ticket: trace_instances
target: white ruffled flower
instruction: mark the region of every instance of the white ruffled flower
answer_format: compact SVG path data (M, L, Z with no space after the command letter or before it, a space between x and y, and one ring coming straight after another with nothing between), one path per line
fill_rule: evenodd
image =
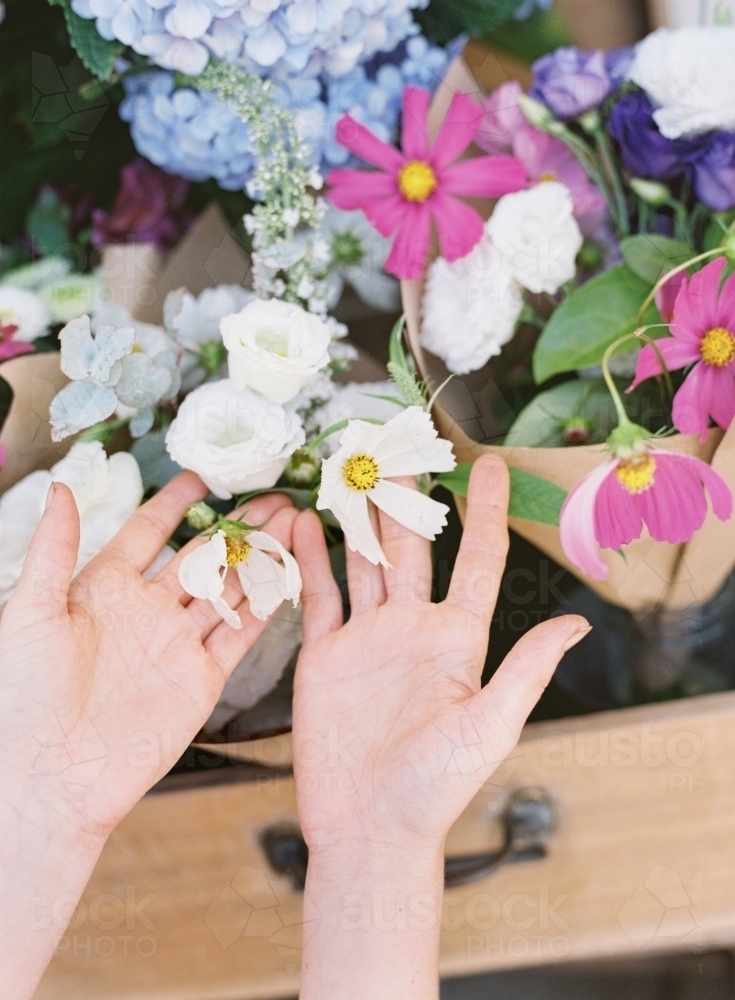
M51 255L28 264L24 264L5 273L0 281L2 285L8 284L31 291L37 291L49 284L67 276L71 269L71 262L65 258Z
M523 304L521 287L509 271L503 267L500 255L486 234L469 255L452 263L438 257L429 268L422 306L422 324L420 338L422 346L442 359L451 373L464 374L482 368L490 358L499 355L503 346L512 339Z
M197 351L200 345L204 343L221 341L220 323L223 318L241 310L256 298L254 293L237 285L221 285L214 288L204 289L197 298L187 291L184 295L181 309L172 324L180 344L188 350Z
M456 465L450 442L439 438L429 415L418 406L405 409L382 426L352 419L342 435L339 450L323 463L321 484L316 505L318 509L330 509L339 522L350 550L359 552L372 563L391 568L371 524L368 500L405 527L432 541L446 524L447 507L418 491L390 481L393 477L422 475L426 473L451 471Z
M248 602L251 615L264 621L288 598L296 608L299 602L302 584L299 568L293 556L274 538L264 531L237 532L218 530L206 544L195 549L183 559L179 571L179 582L186 592L196 598L209 600L224 620L234 629L240 629L242 624L239 614L227 605L223 597L227 570L231 567L235 569ZM275 553L283 562L276 561L268 553Z
M390 381L368 383L349 383L344 386L336 386L331 397L313 416L319 433L345 419L372 419L387 422L397 415L402 409L401 404L392 402L382 397L400 398L396 385ZM324 440L320 447L328 457L339 448L339 434L335 433Z
M0 285L0 331L3 331L3 339L9 339L30 342L46 334L52 319L47 307L38 295L31 291L9 285Z
M196 472L216 497L225 499L250 490L270 488L277 482L293 452L304 444L305 436L300 418L291 407L285 409L248 388L237 391L230 379L205 384L187 395L166 435L166 446L171 458L182 467Z
M628 71L628 78L641 87L658 107L653 116L662 134L669 139L695 135L714 129L733 130L735 125L735 26L687 26L676 29L661 28L644 38L636 47L633 61Z
M336 304L341 295L345 281L352 286L362 300L377 309L389 312L397 310L400 303L400 290L397 280L384 271L384 265L390 251L392 241L381 236L367 220L361 211L345 212L330 205L324 218L321 231L329 250L329 258L333 266L330 274L331 304Z
M573 212L573 202L568 187L556 181L545 181L526 190L502 196L498 201L486 226L486 232L501 255L503 267L521 286L535 293L545 292L553 294L563 285L574 278L576 271L576 256L584 241Z
M330 329L324 321L294 304L272 299L253 301L237 314L225 317L220 325L224 344L228 351L229 374L236 389L249 387L261 393L273 402L283 404L294 398L302 387L321 369L329 364Z
M108 458L100 441L74 444L69 453L50 470L33 472L8 490L0 499L0 608L6 604L18 583L31 539L42 517L49 488L52 482L63 482L72 490L80 516L80 545L75 574L79 572L112 538L134 512L142 500L143 488L140 472L135 458L127 452L119 452Z
M104 300L107 293L105 277L99 272L85 275L72 274L47 284L39 290L39 295L49 312L54 323L67 323L76 318L94 311Z

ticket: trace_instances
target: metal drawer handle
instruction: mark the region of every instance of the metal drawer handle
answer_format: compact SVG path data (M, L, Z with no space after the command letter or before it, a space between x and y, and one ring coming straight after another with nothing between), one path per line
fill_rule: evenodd
M555 826L555 812L552 801L544 790L536 788L522 788L511 794L503 817L504 843L500 850L496 852L445 859L445 887L450 888L485 878L504 864L540 859L546 856L546 844ZM308 849L297 826L289 824L280 824L267 828L261 836L261 845L272 869L279 875L289 875L297 892L304 889L308 860Z

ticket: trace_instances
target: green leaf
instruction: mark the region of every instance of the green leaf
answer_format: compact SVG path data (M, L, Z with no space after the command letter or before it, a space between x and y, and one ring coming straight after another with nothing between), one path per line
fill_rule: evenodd
M625 262L632 271L651 285L655 284L662 275L674 267L690 259L696 253L683 242L655 234L640 234L626 237L621 242L620 247Z
M444 45L460 35L465 34L475 38L481 37L507 21L522 4L524 0L444 0L432 0L427 9L415 12L415 17L421 26L424 34L434 42Z
M636 330L637 314L651 288L651 283L643 280L623 263L595 277L573 291L555 311L544 328L534 351L533 370L536 382L540 383L557 374L599 364L607 347L617 339ZM644 325L660 322L658 311L652 302L643 319ZM630 350L630 345L623 345L621 351Z
M510 498L508 516L558 527L561 508L567 496L566 491L550 481L523 470L510 468Z
M402 341L406 315L402 314L392 328L389 340L389 361L394 364L408 371L409 370L405 352Z
M72 11L70 0L48 0L52 6L59 6L63 8L68 31L72 45L86 68L101 80L109 80L112 75L116 58L124 51L125 46L116 40L108 41L100 36L93 19L82 18Z
M510 468L510 496L508 512L509 516L554 526L558 526L560 510L567 495L563 489L543 478L519 469ZM458 495L466 498L472 463L459 463L452 472L442 473L435 477L435 482Z
M508 447L564 447L564 432L567 422L573 418L583 418L588 424L591 444L604 442L618 422L612 399L603 379L581 378L567 381L539 394L523 409L506 436L504 445Z

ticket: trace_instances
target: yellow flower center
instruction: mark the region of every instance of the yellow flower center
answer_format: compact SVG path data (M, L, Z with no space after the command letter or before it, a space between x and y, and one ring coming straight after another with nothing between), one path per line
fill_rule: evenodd
M539 175L538 182L551 181L556 181L557 177L556 173L552 171L546 171Z
M245 563L251 550L251 545L246 541L244 537L238 538L226 537L226 558L228 566L234 566L240 563Z
M617 479L628 492L635 495L645 492L654 485L654 474L656 467L655 459L649 453L641 453L630 458L621 460L615 472Z
M401 192L407 200L414 202L423 202L430 196L437 186L437 179L433 169L427 162L413 160L406 163L401 169L398 176L398 185Z
M359 492L367 492L374 487L379 477L379 466L371 456L360 454L349 457L343 467L344 480L348 487Z
M735 357L735 336L729 331L722 327L717 327L705 332L700 343L700 351L704 363L716 367L722 367L730 363Z

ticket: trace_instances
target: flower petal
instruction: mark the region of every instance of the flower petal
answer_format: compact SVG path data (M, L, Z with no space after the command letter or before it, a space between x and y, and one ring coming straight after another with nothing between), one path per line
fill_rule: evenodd
M683 340L672 337L657 340L657 347L660 352L669 371L676 370L701 360L701 356L698 345L689 340ZM646 379L663 373L656 353L650 345L645 345L638 356L634 380L625 392L630 392Z
M183 589L194 598L212 600L224 592L224 582L220 571L226 566L226 546L224 533L220 531L211 538L206 544L199 546L185 556L179 568L178 580Z
M601 547L617 549L639 537L642 531L642 519L634 498L622 487L614 473L606 478L598 492L594 507L595 529L596 538Z
M594 512L596 497L601 485L616 466L616 461L607 461L592 471L570 492L563 505L560 516L560 539L563 551L567 558L593 579L604 580L608 574L608 567L600 557L595 532L595 521Z
M677 430L686 435L699 435L702 441L706 440L708 429L708 415L710 411L712 389L710 379L710 367L700 362L693 367L674 397L672 411L672 421Z
M375 135L349 115L344 115L337 123L335 133L336 141L362 159L371 164L391 173L396 173L404 163L404 158L398 150L379 139Z
M694 532L702 526L707 512L707 504L700 480L686 461L687 456L680 456L656 450L653 454L657 464L653 486L636 497L641 514L652 538L658 541L665 541L671 544L677 544L689 541Z
M476 211L454 197L438 191L428 200L438 231L442 257L451 262L466 256L480 240L483 234L483 220Z
M718 291L722 272L727 262L724 256L716 259L697 272L681 287L674 306L674 316L671 326L672 335L683 338L699 340L705 332L716 326L718 310Z
M346 543L352 551L357 551L375 565L390 566L377 538L370 519L367 494L354 491L347 486L342 475L344 456L340 450L322 464L322 479L316 503L317 510L329 509L336 517L344 533Z
M404 279L415 279L421 277L428 252L431 228L431 214L427 202L419 204L409 204L397 234L390 254L385 264L386 271ZM482 232L482 225L480 221L480 235ZM433 206L434 195L431 200Z
M332 188L327 194L328 199L344 210L360 209L365 201L398 194L397 182L393 175L378 171L359 169L348 169L334 168L328 174L325 182Z
M362 205L362 210L370 224L384 237L390 237L402 225L411 207L401 195L395 196L367 201Z
M717 309L716 325L723 327L735 335L735 274L731 274L726 280L720 293Z
M379 481L370 493L370 499L383 511L400 524L424 538L432 540L440 533L447 523L446 515L450 509L446 505L434 500L417 490L384 479Z
M292 601L294 607L298 606L302 587L302 580L297 561L277 539L265 532L255 531L248 534L248 541L253 547L266 552L272 552L278 554L282 560L285 577L286 597Z
M405 86L403 94L402 136L401 143L404 157L409 160L426 160L428 156L427 117L431 96L428 90L410 86Z
M521 161L514 156L499 155L479 157L457 163L445 169L440 176L440 187L443 192L471 197L487 197L496 198L525 188L528 180L526 169Z
M709 493L713 511L718 518L723 521L728 520L733 514L733 498L731 490L726 481L706 462L691 456L657 450L652 452L659 463L673 464L676 471L688 468L694 472Z
M250 613L260 620L266 620L283 602L286 597L285 572L283 566L259 548L253 547L245 561L236 565L236 571L244 592L248 599Z
M430 150L430 161L436 170L442 171L457 159L471 143L480 125L483 115L483 109L467 94L455 93L436 140Z
M379 465L381 477L386 478L408 475L418 475L429 472L444 472L453 470L456 465L451 443L439 437L430 415L417 406L411 406L402 411L385 424L383 430L387 432L376 444L372 452Z
M709 411L715 422L722 428L727 429L735 416L735 378L730 367L714 368L709 372L709 379L712 390L709 397Z

